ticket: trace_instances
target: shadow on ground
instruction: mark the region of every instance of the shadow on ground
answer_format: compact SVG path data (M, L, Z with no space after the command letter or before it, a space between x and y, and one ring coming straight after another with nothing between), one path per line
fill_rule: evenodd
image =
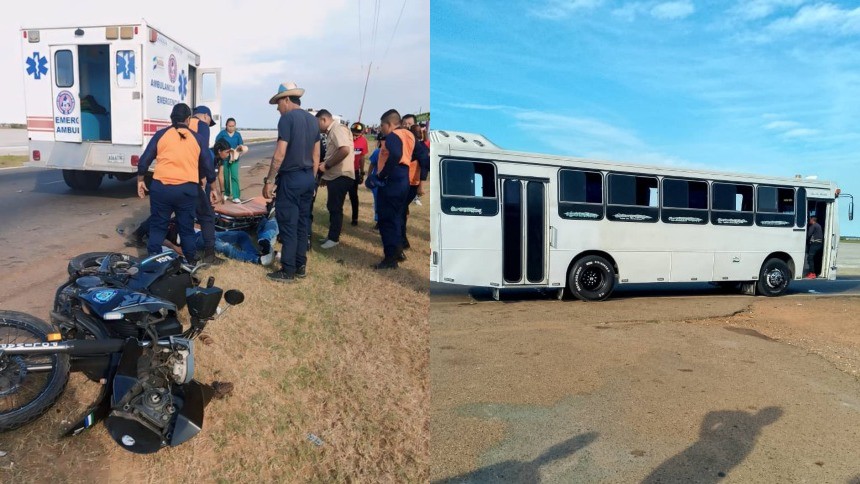
M643 484L686 482L707 483L716 483L725 478L732 469L745 460L755 446L756 440L765 427L777 421L784 414L780 407L767 407L755 413L740 411L714 411L707 414L701 425L699 440L683 451L663 463L644 479Z
M511 460L485 467L469 473L442 480L434 481L434 484L484 483L507 482L537 483L541 481L540 468L545 465L555 461L567 458L576 452L588 446L598 438L598 432L588 432L574 437L553 446L534 460L526 462Z

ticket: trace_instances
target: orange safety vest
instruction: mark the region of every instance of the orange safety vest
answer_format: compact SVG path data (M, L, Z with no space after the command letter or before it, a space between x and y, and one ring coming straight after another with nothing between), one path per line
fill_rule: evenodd
M195 183L199 182L198 166L200 153L200 147L192 132L184 128L175 129L171 127L167 129L158 141L156 153L156 163L153 178L160 181L166 185L177 185L190 182ZM185 139L180 138L180 132L185 135Z
M415 139L411 132L402 128L397 128L387 136L395 135L400 138L402 145L402 155L398 163L409 166L410 174L410 180L411 182L413 169L412 160L415 142ZM383 141L378 161L378 172L382 172L390 154L386 146L385 141ZM415 168L417 173L417 162Z
M188 124L189 129L193 131L194 133L198 133L198 127L200 122L199 118L192 116Z

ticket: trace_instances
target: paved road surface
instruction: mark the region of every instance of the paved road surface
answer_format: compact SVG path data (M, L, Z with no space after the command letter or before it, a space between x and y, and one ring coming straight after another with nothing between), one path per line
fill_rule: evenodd
M149 215L149 201L137 198L134 180L122 182L106 178L99 190L89 193L71 191L63 182L61 171L36 168L0 170L0 292L0 309L15 309L46 317L55 287L64 280L67 260L80 253L93 251L124 250L124 237L117 233L118 229L126 233ZM246 174L251 166L271 155L274 149L274 141L250 145L250 152L243 157L242 174ZM240 176L244 188L250 188L249 195L257 194L262 176Z
M28 148L28 140L27 131L24 129L0 129L0 155L22 155L27 154Z

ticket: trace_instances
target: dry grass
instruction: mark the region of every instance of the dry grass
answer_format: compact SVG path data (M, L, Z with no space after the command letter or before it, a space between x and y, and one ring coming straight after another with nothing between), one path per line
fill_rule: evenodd
M0 168L14 167L18 167L23 165L29 160L28 155L0 155Z
M136 456L112 443L102 424L73 439L58 440L56 436L63 418L72 418L82 408L83 392L94 392L94 385L76 377L57 408L37 422L12 433L0 435L0 449L10 453L0 460L0 482L50 481L91 482L96 479L149 482L177 481L234 482L423 482L429 478L429 347L427 262L429 258L429 206L411 206L409 260L396 271L374 271L368 266L382 258L379 234L372 229L371 194L362 187L361 219L359 227L345 226L340 245L329 252L311 251L307 278L293 285L267 281L263 267L231 261L210 271L220 287L242 289L247 301L208 327L215 344L197 346L197 378L202 381L227 380L237 384L234 393L225 400L214 400L207 409L203 432L187 444L149 456ZM327 229L324 188L315 204L314 243ZM308 440L308 433L318 436L324 443L320 447ZM259 185L246 188L256 193Z

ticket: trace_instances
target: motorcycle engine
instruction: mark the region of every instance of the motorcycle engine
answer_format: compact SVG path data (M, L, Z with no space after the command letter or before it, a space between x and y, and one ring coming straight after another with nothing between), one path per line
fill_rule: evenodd
M146 348L142 355L138 360L138 378L121 400L117 402L106 419L105 424L112 438L127 451L144 454L156 452L170 441L177 414L183 403L182 399L175 391L176 386L188 383L193 377L193 349L191 340L183 338L171 338L171 347Z

